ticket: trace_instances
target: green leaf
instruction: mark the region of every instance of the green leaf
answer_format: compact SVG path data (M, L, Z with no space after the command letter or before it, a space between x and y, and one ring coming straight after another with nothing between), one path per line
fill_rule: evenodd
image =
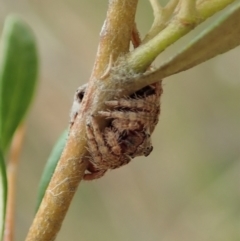
M10 143L16 129L25 116L32 99L36 85L37 76L38 60L35 38L32 31L28 25L20 19L18 17L10 15L6 19L3 30L0 48L0 126L0 140L3 152L5 153Z
M194 39L187 45L182 49L174 56L161 65L156 71L147 74L141 79L148 79L150 83L152 79L161 79L172 75L191 68L204 62L220 54L222 54L240 45L240 1L238 1L230 8L212 24L211 24L209 28L203 31Z
M2 152L0 148L0 239L1 241L3 236L5 224L6 204L7 198L7 180L6 169L4 160Z
M40 182L39 186L37 202L37 208L35 209L38 209L41 203L43 197L50 181L56 167L61 155L67 139L68 132L69 131L65 130L60 137L54 146L50 155L45 166Z
M240 2L238 2L214 23L210 27L204 31L192 41L174 57L169 62L164 65L164 68L171 68L172 74L189 69L218 55L226 52L240 45Z

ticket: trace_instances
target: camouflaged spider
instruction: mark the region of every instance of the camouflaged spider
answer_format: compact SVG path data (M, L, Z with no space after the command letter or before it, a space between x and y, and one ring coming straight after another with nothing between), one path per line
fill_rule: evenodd
M152 85L147 86L144 88L138 91L126 98L122 98L117 100L106 101L105 104L110 107L115 109L108 111L99 111L99 115L109 118L114 119L111 124L119 131L126 131L130 130L134 131L138 130L143 129L147 130L150 135L154 130L157 123L158 123L160 111L160 97L162 93L161 80Z
M161 80L138 91L126 98L122 98L117 100L106 101L105 104L114 109L109 111L100 111L98 115L111 119L110 125L101 132L95 119L95 117L91 117L90 121L87 125L86 131L88 140L88 149L91 156L90 163L88 170L84 177L85 180L91 180L102 177L108 169L114 169L122 166L130 162L133 157L140 156L148 156L151 152L153 148L151 142L151 135L158 121L158 117L160 112L160 96L162 92ZM77 114L77 111L84 95L87 85L84 85L77 90L72 109L70 125L72 125Z

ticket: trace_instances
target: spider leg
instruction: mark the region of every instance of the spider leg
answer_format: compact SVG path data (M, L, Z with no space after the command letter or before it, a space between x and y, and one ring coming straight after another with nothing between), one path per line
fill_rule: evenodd
M116 129L110 128L106 128L105 131L105 137L106 141L110 148L113 154L118 155L118 161L114 167L110 167L114 169L127 164L131 161L131 158L123 152L121 145L122 143L121 136L122 136L119 131L120 130L116 131Z
M119 107L123 108L127 108L137 110L143 110L149 112L151 112L155 110L156 108L155 95L153 96L148 96L143 99L139 98L138 99L122 98L117 100L113 100L107 101L105 103L107 106L117 108Z
M121 147L119 143L120 137L120 133L114 128L105 128L104 132L104 136L106 143L109 147L112 153L116 155L121 155L122 153Z
M147 127L155 123L156 119L156 114L154 113L150 113L142 111L134 112L136 111L124 111L126 112L120 111L99 111L98 113L102 116L106 117L107 118L117 119L121 119L133 121L138 121L143 125L146 127Z
M117 164L117 165L112 166L111 170L112 169L116 169L127 164L131 161L131 158L129 156L125 155L121 155Z
M103 159L101 153L99 149L98 142L96 140L95 134L93 128L92 130L92 126L88 123L86 128L86 132L88 140L88 149L91 155L92 159L89 161L98 169L102 169L100 170L109 169L105 167Z
M127 132L141 129L142 125L139 122L135 121L128 120L124 119L120 120L122 119L114 119L112 122L113 127L117 129L120 132Z
M95 165L98 169L114 169L126 164L131 160L128 156L122 155L116 155L112 153L111 152L109 148L106 144L104 138L94 117L93 117L91 121L92 127L92 138L94 138L95 145L92 150L94 150L94 152L92 152L92 155L97 157L94 161ZM101 158L97 158L100 156L101 156Z
M101 178L105 174L107 170L100 170L91 168L91 170L88 169L88 172L84 174L83 179L83 180L87 180L88 181Z
M95 167L95 164L90 160L92 160L92 156L89 156L88 159L89 160L88 165L83 177L83 180L87 180L88 181L101 178L103 175L104 177L104 175L107 170L108 169L103 169L101 170ZM90 154L91 152L89 148L87 148L89 152Z

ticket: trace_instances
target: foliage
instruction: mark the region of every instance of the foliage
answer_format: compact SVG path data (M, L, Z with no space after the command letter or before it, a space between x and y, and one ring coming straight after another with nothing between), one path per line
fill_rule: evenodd
M0 80L0 212L1 216L0 219L0 237L3 237L7 200L7 186L6 169L4 159L4 157L13 138L15 132L23 120L32 101L37 81L38 63L38 59L35 38L31 29L26 23L16 16L11 15L6 18L3 31L1 43ZM9 160L10 163L13 160Z
M26 114L32 99L36 85L37 75L38 61L35 38L29 26L16 16L10 16L6 19L2 35L1 50L0 81L0 142L4 153L6 152L14 133Z

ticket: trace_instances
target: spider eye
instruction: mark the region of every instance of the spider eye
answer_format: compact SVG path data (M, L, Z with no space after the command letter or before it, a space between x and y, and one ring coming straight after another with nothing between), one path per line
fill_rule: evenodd
M144 156L148 156L152 151L153 150L153 146L148 147L150 146L148 146L144 152L143 151Z
M81 102L84 96L85 92L82 91L78 93L77 96L80 101Z

